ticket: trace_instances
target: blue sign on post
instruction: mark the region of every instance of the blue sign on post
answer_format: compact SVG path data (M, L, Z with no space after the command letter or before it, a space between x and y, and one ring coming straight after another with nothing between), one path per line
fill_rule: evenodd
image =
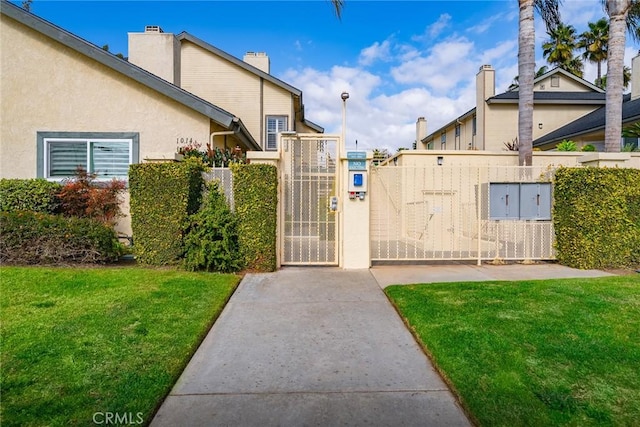
M347 153L348 165L348 169L351 171L355 171L366 170L366 152L362 151L348 151Z

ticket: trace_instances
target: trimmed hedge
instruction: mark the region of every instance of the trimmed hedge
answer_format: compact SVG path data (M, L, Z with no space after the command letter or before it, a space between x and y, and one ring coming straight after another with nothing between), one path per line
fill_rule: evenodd
M559 168L555 175L554 198L554 224L556 236L557 259L561 264L584 269L614 268L640 265L640 169L599 168Z
M277 200L277 169L274 165L256 164L243 165L239 163L231 166L233 174L233 185L235 205L235 211L238 218L238 229L240 250L244 260L245 268L257 271L275 271L277 262L276 254Z
M62 185L56 182L50 182L45 179L0 179L0 211L30 211L46 213L53 213L57 211L59 207L59 202L57 195L62 188Z
M77 263L103 263L116 261L122 253L123 247L119 242L115 231L110 227L92 219L76 218L68 218L57 215L27 211L0 212L0 262L12 264L54 264Z
M129 172L130 204L131 222L134 239L134 253L140 263L152 265L174 265L179 263L184 251L183 242L183 232L189 221L189 216L199 209L202 194L203 182L202 174L203 166L199 161L189 161L174 163L144 163L131 165Z

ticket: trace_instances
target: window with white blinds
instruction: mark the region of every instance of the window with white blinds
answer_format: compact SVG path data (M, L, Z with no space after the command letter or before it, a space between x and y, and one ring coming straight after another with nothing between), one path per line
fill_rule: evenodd
M129 166L132 162L132 139L82 139L44 138L44 147L45 155L44 174L46 178L65 178L74 176L77 168L81 167L89 172L97 174L97 179L127 178Z
M277 136L278 132L287 131L287 116L266 116L266 150L277 150Z

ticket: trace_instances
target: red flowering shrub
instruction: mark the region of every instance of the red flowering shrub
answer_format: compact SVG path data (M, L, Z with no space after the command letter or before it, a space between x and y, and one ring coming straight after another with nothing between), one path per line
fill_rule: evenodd
M71 217L95 219L107 225L114 225L118 217L122 215L120 208L120 194L126 187L125 181L114 179L108 182L96 182L97 175L93 173L89 173L79 166L74 178L66 181L58 195L60 202L61 210L64 216Z

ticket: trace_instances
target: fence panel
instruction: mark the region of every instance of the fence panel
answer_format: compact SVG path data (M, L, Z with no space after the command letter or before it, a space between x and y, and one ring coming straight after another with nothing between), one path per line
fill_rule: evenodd
M214 167L203 173L204 181L209 182L215 180L219 181L220 188L223 190L228 203L232 211L235 209L233 187L233 175L230 168L220 167Z
M495 219L490 213L492 184L508 183L518 191L522 183L547 183L551 181L553 170L540 167L442 166L386 166L372 167L371 180L371 261L493 260L498 259L515 260L553 259L556 255L553 248L554 236L553 224L549 218L535 220L519 218L519 198L511 198L512 217L507 220ZM505 197L494 194L500 201L505 202ZM540 204L540 194L533 201ZM531 188L527 187L527 194L531 194ZM510 199L506 196L507 206Z

